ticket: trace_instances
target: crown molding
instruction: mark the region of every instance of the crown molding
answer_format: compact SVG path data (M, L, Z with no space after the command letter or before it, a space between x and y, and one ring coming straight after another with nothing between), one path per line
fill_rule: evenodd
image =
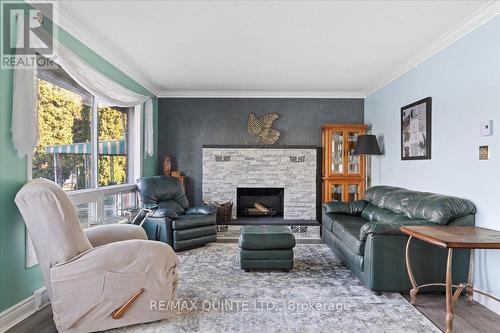
M108 46L103 45L96 37L69 15L58 6L59 1L49 0L40 1L34 0L27 0L33 7L37 9L37 3L51 3L55 11L57 11L57 15L55 15L56 24L70 34L81 43L93 51L112 65L135 81L156 96L158 95L158 91L155 87L141 72L132 62L118 56L119 52Z
M170 91L159 91L158 97L163 98L364 98L366 94L362 91L177 91L174 90Z
M426 47L394 69L390 71L368 86L365 90L367 96L371 95L393 81L397 79L417 66L427 60L477 28L500 14L500 1L496 0L491 0L473 14L462 21L456 26L439 37Z

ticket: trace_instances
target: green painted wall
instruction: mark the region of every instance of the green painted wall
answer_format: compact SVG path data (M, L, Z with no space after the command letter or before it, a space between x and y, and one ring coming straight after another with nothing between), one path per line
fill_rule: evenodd
M12 144L10 131L12 107L12 101L13 71L2 68L0 72L0 312L31 296L33 291L44 285L38 266L29 269L25 268L25 229L24 224L14 202L15 195L26 181L26 160L18 158ZM99 71L137 93L152 96L150 92L66 32L59 29L59 40L88 63ZM157 143L155 149L155 156L144 158L144 175L156 175L157 161ZM157 142L157 100L154 104L155 134L155 142Z

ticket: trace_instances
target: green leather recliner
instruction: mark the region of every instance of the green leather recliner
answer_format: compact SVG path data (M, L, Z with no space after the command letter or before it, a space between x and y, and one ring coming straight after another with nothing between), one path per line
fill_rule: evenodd
M155 240L164 242L168 244L176 251L189 249L201 246L211 242L215 242L217 238L216 215L216 208L210 205L206 205L194 207L189 207L189 203L185 195L184 189L177 178L166 176L151 176L137 179L137 185L140 201L144 204L157 204L158 208L150 216L146 218L142 226L147 234L149 240Z
M322 239L364 284L368 288L376 292L405 292L410 290L411 286L407 273L405 261L405 249L408 238L398 230L401 225L474 225L476 208L470 201L454 197L422 192L387 186L376 186L368 189L365 194L365 199L346 203L334 201L323 204L322 213ZM410 249L413 271L418 284L445 282L446 250L417 240L412 240ZM467 281L470 250L459 250L454 252L453 269L454 283ZM428 289L432 291L441 289Z

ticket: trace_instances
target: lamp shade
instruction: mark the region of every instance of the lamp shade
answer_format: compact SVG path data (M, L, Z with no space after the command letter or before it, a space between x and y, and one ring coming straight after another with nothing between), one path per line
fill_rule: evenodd
M376 136L374 135L361 135L359 136L358 136L356 144L354 150L354 155L381 155L381 153Z

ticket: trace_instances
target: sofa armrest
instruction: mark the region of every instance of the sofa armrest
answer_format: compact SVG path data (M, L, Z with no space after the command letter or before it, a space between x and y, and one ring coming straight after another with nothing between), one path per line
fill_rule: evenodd
M175 219L179 217L179 216L176 212L171 209L164 207L163 208L159 208L153 211L148 217L155 218L166 218Z
M366 223L361 227L360 232L359 239L362 241L367 239L368 235L372 234L385 235L404 235L400 230L400 226L413 226L411 225L420 226L434 226L434 223L427 222L421 220L417 221L408 223L408 222L402 224L398 223L384 222L370 222Z
M328 202L323 204L323 208L325 209L326 213L340 214L347 215L361 215L362 210L364 209L368 202L364 200L357 200L355 201L346 202L334 201Z
M217 210L215 206L211 205L204 205L200 206L192 207L188 208L185 212L185 215L211 215L217 212Z
M120 241L135 239L139 239L146 240L147 238L146 234L142 228L138 226L130 224L111 224L107 225L103 225L90 228L84 230L85 233L89 241L93 247L97 247L102 245Z

